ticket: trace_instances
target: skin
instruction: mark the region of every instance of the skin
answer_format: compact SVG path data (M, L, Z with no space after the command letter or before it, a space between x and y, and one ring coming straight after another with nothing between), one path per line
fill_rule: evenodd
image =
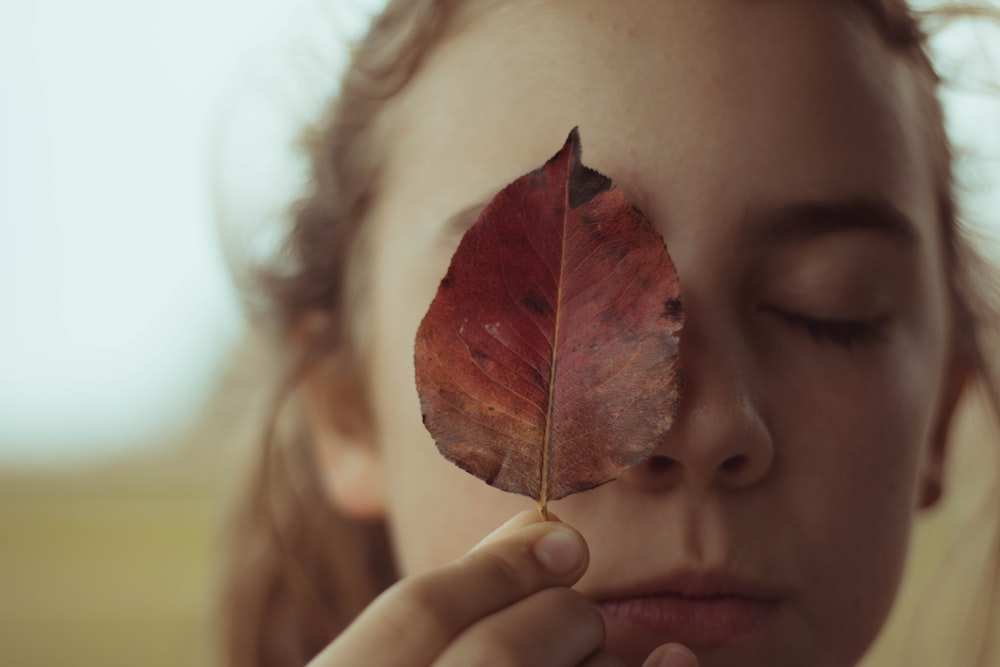
M917 80L909 66L889 51L863 15L848 14L841 3L699 1L513 3L481 16L437 47L408 87L391 101L378 126L388 149L371 220L369 379L374 429L339 429L329 387L310 390L309 411L333 501L349 515L387 517L404 581L378 601L315 664L474 665L486 650L489 664L611 664L642 665L654 650L674 639L601 617L590 602L683 568L727 570L780 591L779 607L763 626L734 640L695 649L704 667L788 666L843 667L857 663L888 615L904 564L911 524L943 462L943 435L961 380L950 368L949 309L928 147L923 133ZM680 349L687 387L675 425L655 453L662 465L631 468L617 481L554 503L552 509L587 540L590 555L558 576L545 571L530 546L553 527L520 515L487 544L463 556L496 526L533 505L531 500L494 490L441 458L423 426L413 379L413 338L459 238L442 232L448 219L548 159L579 124L586 164L610 176L663 234L680 276L687 318ZM878 197L913 222L910 241L885 231L836 226L825 233L776 238L763 232L747 213L795 201ZM862 322L876 333L844 342L826 332L815 335L805 319ZM404 628L419 628L417 640L400 640ZM552 644L566 647L560 656L542 653Z

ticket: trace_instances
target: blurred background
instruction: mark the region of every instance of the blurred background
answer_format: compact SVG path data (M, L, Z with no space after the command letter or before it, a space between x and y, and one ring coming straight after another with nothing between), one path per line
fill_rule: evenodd
M216 560L228 500L260 427L269 387L259 383L260 347L251 341L225 263L224 246L247 258L272 250L282 211L303 187L303 165L293 146L297 132L334 91L350 39L358 35L381 0L90 0L0 1L0 665L214 665ZM963 153L961 171L970 217L988 224L1000 220L1000 96L989 91L991 73L1000 76L1000 33L960 25L946 30L934 44L943 69L962 83L947 99L950 128ZM985 452L972 449L949 472L968 492L921 527L922 547L912 565L905 600L914 599L933 579L933 569L981 502L985 480L974 480ZM886 664L902 646L899 632L886 638L871 664ZM988 427L972 409L962 425L980 445ZM893 623L904 629L909 620L903 613Z
M223 245L247 258L271 249L282 210L301 189L301 165L293 145L297 132L334 90L349 39L360 31L379 2L291 0L0 0L0 665L214 665L216 558L227 499L238 480L244 453L253 448L270 388L258 382L261 360L246 335L246 325L224 261Z

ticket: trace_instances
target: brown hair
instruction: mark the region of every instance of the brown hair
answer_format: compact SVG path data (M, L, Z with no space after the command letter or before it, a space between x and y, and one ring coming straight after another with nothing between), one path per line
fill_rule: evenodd
M360 357L363 319L355 316L366 288L362 262L367 242L363 223L377 192L381 150L373 123L386 102L405 87L433 47L467 15L470 0L392 0L354 50L338 94L321 119L304 132L303 143L309 157L312 181L309 193L292 208L291 228L279 261L259 273L265 305L259 312L279 340L286 340L310 314L325 314L289 365L261 453L233 520L224 601L225 663L234 667L273 667L306 664L396 577L386 528L381 522L359 523L337 514L325 499L310 444L295 419L282 419L285 405L302 375L331 357L348 362L335 369L357 385L358 395L365 396L364 377L356 361ZM936 153L938 204L960 352L977 374L995 412L1000 413L1000 370L987 352L999 349L995 340L1000 311L995 294L989 291L993 275L975 249L956 212L952 150L945 132L938 92L940 80L927 54L926 21L991 13L987 7L950 5L927 13L915 13L904 0L851 0L866 12L888 44L915 67L926 87L926 115ZM985 589L991 615L996 615L998 590ZM1000 581L1000 563L990 582Z

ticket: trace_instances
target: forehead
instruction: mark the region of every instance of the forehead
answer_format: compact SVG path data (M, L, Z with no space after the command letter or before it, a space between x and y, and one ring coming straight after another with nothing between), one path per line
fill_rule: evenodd
M683 232L668 221L717 215L734 220L745 207L807 197L880 195L888 198L929 232L933 224L932 175L920 126L917 84L906 62L889 51L865 17L842 2L799 0L628 0L612 3L589 0L551 0L505 3L478 17L434 50L414 80L390 106L384 118L388 151L382 192L408 202L410 230L417 235L549 158L572 127L580 126L586 163L612 176L670 238Z

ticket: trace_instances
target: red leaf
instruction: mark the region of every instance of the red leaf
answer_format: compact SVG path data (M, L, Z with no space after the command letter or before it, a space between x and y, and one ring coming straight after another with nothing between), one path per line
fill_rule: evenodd
M537 498L544 512L546 502L605 483L647 458L669 429L679 403L682 382L678 357L678 336L683 320L678 277L659 233L605 176L580 164L579 134L574 128L562 149L541 168L523 176L498 193L463 237L416 336L416 379L425 424L445 457L495 487Z

